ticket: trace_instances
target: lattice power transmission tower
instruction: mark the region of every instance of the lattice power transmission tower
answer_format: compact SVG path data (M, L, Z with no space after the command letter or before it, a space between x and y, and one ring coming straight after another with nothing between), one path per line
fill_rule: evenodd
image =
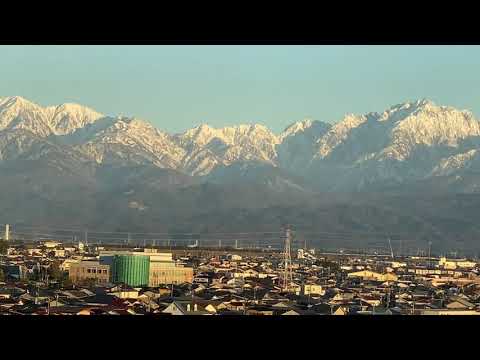
M290 285L293 281L292 264L291 255L291 244L292 234L290 226L287 226L286 230L285 245L283 257L284 259L283 285L283 290L288 292Z

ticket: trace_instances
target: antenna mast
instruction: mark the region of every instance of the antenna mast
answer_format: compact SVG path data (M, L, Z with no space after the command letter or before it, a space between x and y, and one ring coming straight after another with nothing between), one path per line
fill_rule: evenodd
M291 231L290 226L287 226L286 231L285 245L284 254L284 264L283 285L283 289L284 291L288 291L290 284L293 280L292 268L291 267L292 263L291 258Z
M394 255L393 250L391 243L391 240L389 236L388 240L391 254L392 261L394 259Z
M430 240L428 243L429 248L428 249L428 263L430 269L431 266L431 247L432 243Z
M10 226L11 225L7 224L5 226L5 231L4 240L8 242L9 240L10 230Z

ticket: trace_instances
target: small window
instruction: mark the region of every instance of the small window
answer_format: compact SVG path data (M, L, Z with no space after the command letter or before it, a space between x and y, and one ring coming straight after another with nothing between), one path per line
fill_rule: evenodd
M87 273L91 273L91 269L87 269Z

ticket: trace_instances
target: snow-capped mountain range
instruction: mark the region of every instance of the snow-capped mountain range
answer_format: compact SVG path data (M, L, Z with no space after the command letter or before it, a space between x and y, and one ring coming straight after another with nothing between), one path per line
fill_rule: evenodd
M480 170L480 124L471 112L437 105L427 100L414 101L396 105L382 112L348 116L334 124L308 119L291 124L280 134L275 134L265 126L256 124L234 126L217 129L204 124L178 134L169 134L140 119L106 116L82 105L72 104L43 107L21 97L0 98L0 160L42 160L75 163L91 163L96 166L109 165L149 165L159 168L171 169L192 176L205 176L226 173L220 169L230 167L229 178L236 173L240 179L246 167L261 164L263 179L266 168L279 169L274 176L287 172L305 179L313 188L330 191L339 190L343 191L360 190L384 182L400 184L438 176L461 176L465 173Z

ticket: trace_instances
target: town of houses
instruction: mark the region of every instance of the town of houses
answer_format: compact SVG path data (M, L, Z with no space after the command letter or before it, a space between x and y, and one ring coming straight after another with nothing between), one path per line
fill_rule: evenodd
M143 315L160 316L183 315L268 315L272 316L301 315L480 315L480 267L476 261L465 259L451 259L443 257L401 257L331 254L327 255L310 249L298 249L289 265L292 276L286 287L284 280L286 274L284 256L281 252L263 250L245 251L234 249L182 249L90 247L81 243L68 246L53 240L34 244L11 244L0 258L0 315Z

